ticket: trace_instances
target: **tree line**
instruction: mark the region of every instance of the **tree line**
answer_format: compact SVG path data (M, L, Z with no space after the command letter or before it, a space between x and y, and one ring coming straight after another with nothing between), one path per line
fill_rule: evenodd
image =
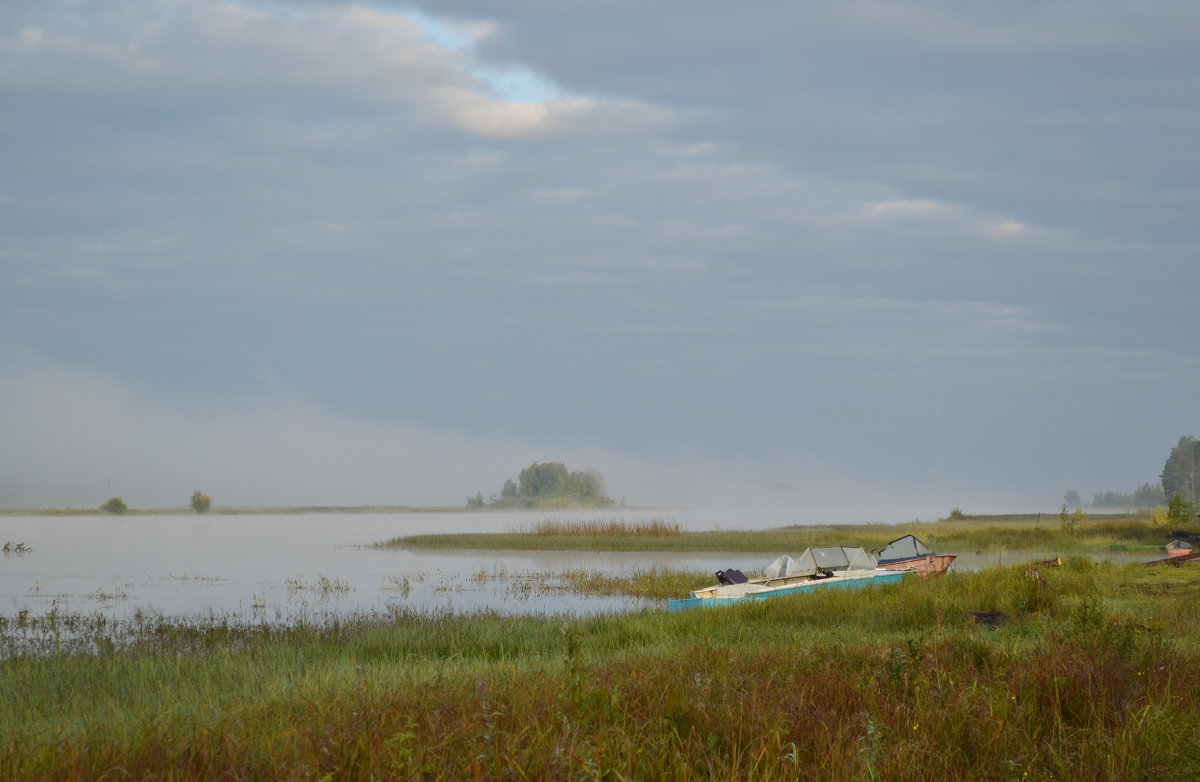
M1109 491L1095 494L1090 507L1097 508L1124 509L1166 509L1173 521L1180 522L1192 519L1195 514L1197 494L1196 472L1200 467L1200 441L1191 436L1183 436L1167 456L1157 485L1145 482L1130 494ZM1064 507L1082 508L1081 498L1077 490L1071 489L1064 496Z

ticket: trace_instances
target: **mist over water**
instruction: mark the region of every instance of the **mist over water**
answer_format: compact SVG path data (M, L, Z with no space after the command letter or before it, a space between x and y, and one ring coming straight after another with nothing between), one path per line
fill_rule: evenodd
M0 615L44 614L54 610L127 619L137 613L185 617L226 617L265 621L318 620L339 615L410 609L465 613L486 609L515 614L562 614L633 610L655 604L627 598L579 596L562 588L562 574L573 570L615 575L659 568L693 570L706 575L732 566L750 573L766 565L773 555L736 553L442 551L373 548L374 544L396 537L428 533L521 531L548 517L545 513L462 513L230 515L0 517L0 540L24 544L28 552L4 554L0 562ZM629 521L668 519L689 530L762 529L803 522L768 511L625 510L599 516ZM1052 552L1007 552L974 556L973 552L942 552L960 554L962 568L971 569L1053 556Z
M636 607L637 600L583 597L514 587L523 580L543 580L568 570L589 570L612 574L664 566L701 569L706 572L728 566L728 556L574 552L463 552L372 548L373 544L400 536L428 533L515 531L532 525L546 514L472 513L422 513L418 514L373 514L0 517L0 539L26 544L28 553L4 555L0 563L0 614L57 610L127 616L137 611L187 616L220 615L278 620L383 610L397 606L467 612L483 607L515 613L592 611ZM621 514L627 521L668 516L691 528L711 521L703 515L632 512Z
M102 371L53 363L0 343L0 430L5 432L5 447L0 450L0 508L96 508L114 495L133 508L180 508L196 489L207 493L218 507L361 506L458 507L480 491L486 499L498 494L504 482L532 462L562 461L572 470L595 469L605 476L608 494L631 505L718 509L713 522L732 525L749 512L749 524L894 522L943 517L955 506L969 513L1056 510L1063 491L1024 487L1018 491L993 478L979 481L931 468L918 477L909 458L897 459L889 469L868 469L869 463L847 465L824 455L821 444L803 443L784 451L765 447L755 456L702 453L684 443L622 449L594 446L570 430L554 440L529 438L499 431L455 431L395 421L346 416L286 388L270 385L232 400L165 392L132 385Z

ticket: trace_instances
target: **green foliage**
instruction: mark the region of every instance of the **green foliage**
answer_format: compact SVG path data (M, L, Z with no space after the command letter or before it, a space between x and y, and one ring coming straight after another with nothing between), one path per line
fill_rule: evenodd
M520 471L517 482L510 479L506 480L498 498L494 498L491 504L495 507L514 507L556 509L564 509L574 507L611 507L615 503L605 495L605 482L602 474L594 470L570 472L562 462L534 463Z
M763 563L783 552L800 552L809 547L829 545L833 541L874 551L897 537L912 533L940 553L1009 550L1069 552L1156 551L1162 548L1162 530L1151 523L1151 513L1096 515L1081 513L1070 530L1046 521L1053 519L1039 514L970 517L962 521L910 522L892 525L799 525L752 531L723 529L687 531L668 537L599 534L563 536L536 535L527 530L492 533L451 534L398 537L376 544L383 548L444 548L514 550L675 551L759 552L767 556ZM1075 514L1068 513L1069 524Z
M1186 496L1182 494L1173 494L1168 502L1167 511L1168 518L1171 524L1181 526L1190 522L1194 519L1196 512L1195 504Z
M126 503L119 497L112 497L100 506L101 511L111 514L124 514L128 509Z
M1069 507L1077 508L1081 507L1081 498L1079 492L1074 489L1069 489L1064 496L1064 502Z
M1182 495L1194 501L1196 488L1195 484L1196 470L1200 465L1200 441L1190 436L1183 436L1171 451L1165 463L1161 476L1161 487L1167 496Z
M196 489L193 493L190 499L190 506L196 513L205 513L211 508L211 498L207 495Z
M475 509L482 508L484 507L484 501L482 492L477 492L476 496L467 498L467 507Z
M1064 503L1060 513L1060 525L1061 529L1069 533L1074 533L1087 525L1089 520L1087 513L1080 508L1076 509L1073 513L1068 514L1067 507Z
M948 518L952 520L964 520L968 517L960 508L956 507L950 511Z
M1200 689L1192 685L1200 662L1200 615L1194 609L1200 574L1195 568L1117 567L1069 558L1062 568L997 568L893 585L679 614L646 611L591 617L422 614L407 611L281 626L216 618L183 621L135 615L115 621L132 632L133 642L118 649L107 639L115 625L81 615L31 618L0 624L0 643L12 650L48 634L53 621L86 635L74 652L6 655L0 662L0 779L495 779L1194 779L1200 767ZM602 591L615 587L580 573L576 579ZM976 624L976 612L996 612L1003 622Z

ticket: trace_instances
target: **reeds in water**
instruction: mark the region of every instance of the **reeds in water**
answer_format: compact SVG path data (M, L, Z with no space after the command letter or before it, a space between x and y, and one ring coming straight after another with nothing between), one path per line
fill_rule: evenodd
M0 661L0 778L5 779L767 779L1131 779L1190 780L1200 777L1200 687L1200 617L1194 609L1200 569L1119 567L1068 557L1062 567L1039 569L1027 565L678 614L657 610L611 616L511 618L490 613L457 616L404 612L287 626L143 619L131 644L119 649L44 646L42 654L13 654ZM55 616L0 623L0 636L28 633L49 637L76 620ZM1006 616L994 627L972 622L971 611Z
M577 519L547 518L537 522L528 530L529 534L540 536L569 537L644 537L659 538L676 537L681 534L681 524L677 521L660 518L641 521L630 521L617 517Z

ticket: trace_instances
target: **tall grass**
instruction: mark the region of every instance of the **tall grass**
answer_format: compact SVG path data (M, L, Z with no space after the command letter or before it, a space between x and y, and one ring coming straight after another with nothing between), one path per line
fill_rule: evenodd
M622 616L509 618L489 613L466 616L404 612L282 627L221 621L186 623L144 617L136 637L122 648L93 643L91 652L13 653L0 663L0 779L117 779L506 779L1193 779L1200 775L1200 694L1193 681L1200 662L1200 568L1117 567L1069 557L1062 568L1008 568L675 614L658 610ZM41 618L0 624L0 640L19 632L51 634L50 624ZM973 622L969 611L999 611L1007 620L995 630ZM112 629L96 625L95 640Z
M1093 521L1070 530L1062 528L1057 515L1031 514L1016 516L973 516L929 522L916 521L891 525L874 524L785 526L766 530L683 530L677 522L655 520L643 531L637 523L614 519L575 521L546 520L530 529L506 533L429 535L397 537L377 545L386 548L443 548L513 550L543 550L562 549L656 551L706 551L798 553L811 546L848 545L877 550L901 535L913 533L941 553L1012 550L1053 551L1064 553L1103 552L1114 550L1157 552L1168 539L1169 531L1133 514L1094 517Z
M555 537L574 536L625 537L625 536L658 538L679 536L681 532L681 524L677 521L660 518L643 521L630 521L617 517L607 518L577 519L545 518L533 524L527 533L536 536L551 536Z

